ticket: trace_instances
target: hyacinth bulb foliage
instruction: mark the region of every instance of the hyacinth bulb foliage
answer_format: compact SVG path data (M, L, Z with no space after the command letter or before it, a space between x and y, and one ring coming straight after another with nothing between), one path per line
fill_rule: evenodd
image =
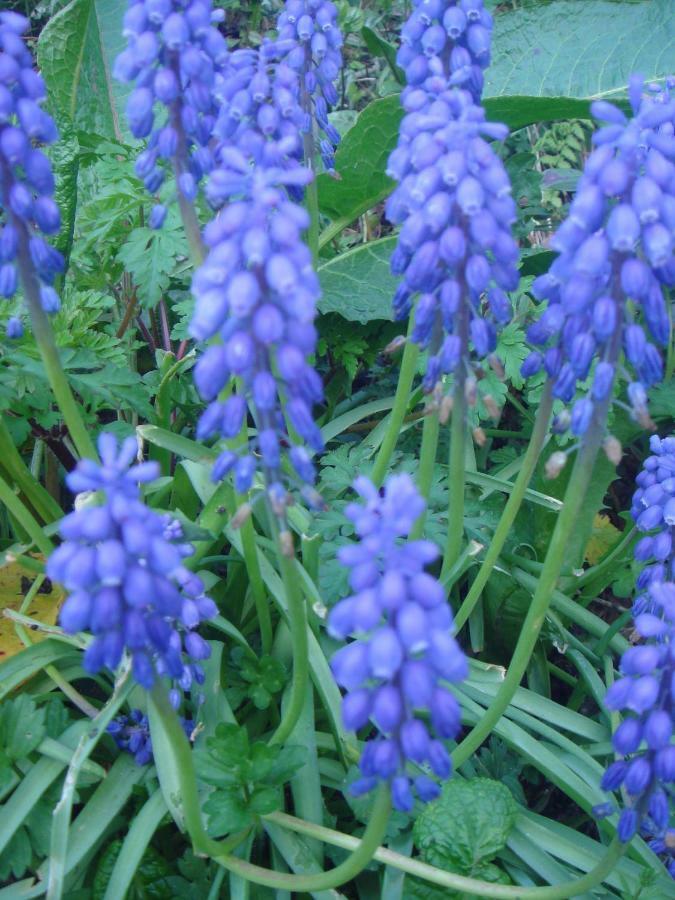
M177 704L180 692L202 683L204 676L200 662L210 655L209 645L196 631L197 626L217 613L214 602L206 595L200 578L186 568L183 561L195 551L184 539L180 523L147 507L140 498L140 484L150 484L160 473L156 462L135 463L139 445L133 436L119 446L114 436L103 431L97 443L102 463L82 459L66 479L72 493L95 492L94 502L83 504L63 519L59 529L64 542L48 558L47 575L65 586L68 596L60 612L60 624L66 633L88 632L92 637L83 657L84 670L95 674L105 667L115 671L126 651L131 657L133 677L139 685L149 690L160 676L173 680L172 701Z
M673 257L673 234L675 230L675 97L670 80L664 87L645 86L640 77L633 77L629 90L632 118L607 101L595 101L590 108L601 126L593 135L594 150L588 157L567 217L550 242L559 255L547 273L536 279L531 289L536 298L548 303L538 320L527 329L528 340L537 347L523 362L522 373L528 377L543 369L552 382L553 395L568 405L580 389L584 394L572 404L571 414L558 416L555 425L561 431L569 427L575 435L584 435L593 419L595 409L609 402L618 373L627 374L627 398L634 417L645 427L651 427L647 407L647 390L663 377L663 361L659 349L668 343L671 324L663 288L675 284L675 261Z
M216 126L221 140L214 169L206 187L208 200L220 211L203 232L209 255L192 280L196 304L190 328L194 338L210 342L196 365L195 380L200 396L209 403L196 430L200 441L215 436L231 440L238 435L251 412L257 434L241 449L225 449L212 468L215 481L233 471L236 490L243 494L252 487L256 471L260 469L276 512L282 517L289 477L281 462L287 449L295 480L308 487L314 482L314 468L309 451L321 451L324 442L312 416L312 407L323 399L322 382L308 361L316 346L315 314L320 288L303 232L309 226L309 215L293 199L312 178L311 171L300 163L302 113L298 78L291 66L275 59L279 47L271 42L256 52L242 52L236 62L247 85L245 102L237 89L224 106ZM235 378L237 391L223 397Z
M51 315L60 309L60 299L53 285L55 277L64 271L63 256L44 239L60 231L61 221L59 209L54 199L55 186L51 163L39 146L52 144L58 139L58 133L52 118L42 107L46 94L44 80L34 69L31 56L23 38L29 26L28 18L13 12L0 12L0 298L7 300L14 296L21 280L25 291L36 295L43 310ZM21 319L16 316L8 319L7 332L9 338L20 337L23 332Z
M675 549L673 542L675 521L675 436L661 439L654 435L650 441L651 453L637 479L638 488L633 497L632 512L638 531L644 534L635 547L635 559L645 565L637 579L638 595L633 608L634 628L641 641L624 652L620 666L621 675L608 690L604 701L609 709L625 713L613 736L614 749L621 758L610 765L603 779L603 787L610 792L622 788L629 801L620 814L618 831L621 841L628 841L639 830L661 841L668 830L674 793L675 775L675 745L672 741L675 725ZM600 811L606 814L614 808L608 806Z
M150 193L156 196L165 181L167 161L174 167L178 191L189 201L195 200L200 180L213 168L211 140L213 129L219 110L217 99L218 86L227 82L228 44L216 26L224 17L224 10L213 10L211 0L130 0L122 28L129 45L115 60L114 75L119 81L135 84L127 102L127 121L134 138L147 138L147 148L136 158L136 172ZM151 214L149 223L153 228L162 226L167 210L165 204L157 203ZM158 106L164 110L164 114L155 114Z
M329 172L334 173L334 151L341 137L328 118L328 112L339 101L335 83L342 66L341 50L343 39L338 23L337 7L331 0L286 0L284 7L277 20L278 36L281 43L290 47L285 56L285 62L297 73L300 80L300 102L306 117L303 132L312 134L315 124L323 135L319 147L324 166Z
M344 512L354 526L358 541L339 549L339 562L349 570L349 581L353 594L332 607L328 621L329 634L338 639L355 638L334 654L331 665L337 681L347 692L343 700L344 726L355 731L375 726L375 736L368 736L360 761L361 777L350 786L356 795L372 790L380 780L390 784L393 805L400 810L411 811L415 795L424 802L436 798L440 787L428 773L445 780L451 773L451 759L442 741L456 737L460 726L460 710L457 700L444 682L461 682L468 674L467 660L453 635L453 617L443 586L424 569L440 555L435 544L427 540L406 540L425 504L408 474L390 476L381 494L367 478L359 477L353 485L363 502L350 504Z

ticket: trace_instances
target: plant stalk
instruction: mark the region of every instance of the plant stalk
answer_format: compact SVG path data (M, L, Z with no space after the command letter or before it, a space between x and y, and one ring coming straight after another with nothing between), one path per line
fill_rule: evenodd
M436 462L440 425L438 411L432 410L424 418L417 482L419 491L426 503L424 511L420 515L411 532L410 539L415 540L421 538L423 534L429 498Z
M520 508L546 438L552 407L551 383L547 383L541 402L529 444L523 459L523 463L480 568L455 618L456 630L460 629L468 619L480 599L483 590L493 570L508 536L512 525Z

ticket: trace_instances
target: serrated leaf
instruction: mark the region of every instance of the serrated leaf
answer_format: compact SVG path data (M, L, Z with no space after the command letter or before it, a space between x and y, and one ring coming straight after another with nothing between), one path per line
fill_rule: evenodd
M133 230L124 244L117 253L117 258L132 276L136 287L139 299L144 306L151 307L157 304L170 284L170 277L176 266L176 260L179 255L185 255L184 235L180 229L168 229L154 230L147 227L140 227Z
M38 708L34 701L24 694L13 699L5 700L0 706L0 746L12 761L24 758L37 748L45 735L45 708Z
M299 746L289 745L282 747L275 756L272 766L264 779L265 783L272 785L283 785L290 781L291 777L306 763L306 748Z
M671 0L586 0L582 3L571 0L554 0L546 4L523 5L518 9L496 16L493 37L494 54L492 64L486 71L486 96L522 94L556 97L562 96L583 98L624 94L630 74L638 71L648 80L666 76L672 67L673 25L673 8Z
M29 867L33 856L31 843L26 829L22 827L16 831L0 856L0 881L4 882L9 879L10 873L16 879L21 878Z
M261 786L255 789L250 797L248 806L251 811L257 815L265 815L270 813L279 808L280 802L280 793L277 788Z
M112 80L111 71L115 56L123 49L122 20L126 5L125 0L72 0L67 6L54 15L42 30L37 47L38 63L47 84L50 108L60 126L72 125L83 130L119 139L126 130L121 110L128 88Z
M425 807L415 823L413 831L414 840L424 861L432 865L462 874L471 875L491 861L505 845L516 818L517 806L508 788L493 779L477 778L466 781L457 778L446 783L439 798Z
M239 787L228 790L217 790L210 794L203 807L209 818L208 823L209 833L216 837L235 832L244 828L253 822L253 814L247 807Z

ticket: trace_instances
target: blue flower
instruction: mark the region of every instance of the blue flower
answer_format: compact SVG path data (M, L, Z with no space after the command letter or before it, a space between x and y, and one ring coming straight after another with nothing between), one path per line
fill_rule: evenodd
M350 570L349 581L354 594L336 604L329 614L328 631L335 639L356 638L335 653L331 664L337 682L348 691L343 700L343 717L346 728L356 731L373 723L379 733L366 743L360 763L362 777L351 786L355 794L369 792L381 780L390 782L393 805L404 812L413 809L413 790L423 802L434 798L440 792L437 784L423 772L427 766L437 778L444 779L451 775L451 761L442 741L456 736L460 726L460 710L456 699L443 683L462 681L468 674L467 660L453 636L453 617L442 585L424 569L439 556L436 545L425 540L405 541L425 505L409 475L390 475L381 493L363 476L353 484L364 504L350 503L345 512L355 527L359 542L339 549L339 561Z
M506 292L518 287L518 247L510 232L516 213L510 183L502 163L485 138L505 137L506 127L485 122L484 109L475 105L468 91L449 86L441 75L420 86L407 88L401 97L406 114L402 122L399 144L389 159L388 174L400 182L387 204L387 218L402 225L391 269L404 277L393 299L396 318L403 318L409 314L414 296L418 295L412 339L430 352L423 386L430 392L443 374L452 373L463 379L469 374L472 356L479 361L495 353L498 330L511 319L511 304Z
M108 726L107 730L112 736L115 742L120 749L134 756L136 764L140 766L153 762L153 751L148 718L140 709L132 709L129 714L116 717ZM181 717L180 721L186 735L190 740L194 727L194 722Z
M475 100L479 102L483 86L483 70L490 64L492 17L484 7L483 0L414 0L412 12L401 33L401 47L397 56L398 65L404 70L407 83L413 86L422 85L429 77L442 75L453 86L460 86L470 92Z
M312 130L312 118L326 137L320 144L322 158L325 168L330 172L334 172L334 150L340 139L339 133L328 119L328 111L337 103L338 97L335 83L342 65L341 50L343 39L337 20L337 8L331 0L287 0L277 22L279 40L292 45L285 56L285 62L298 73L301 81L301 106L309 116L304 130Z
M675 518L675 437L660 439L654 435L649 442L652 451L637 478L638 488L633 498L632 513L639 531L649 533L636 544L635 554L637 561L650 563L642 571L637 582L640 593L633 607L635 631L645 641L629 648L622 657L620 668L622 675L608 690L604 701L609 709L627 713L612 738L615 750L622 758L611 764L603 779L603 787L608 791L624 788L630 802L620 815L619 834L622 841L628 841L647 820L659 833L668 828L675 775L675 746L672 742L675 726L673 715L675 708L675 586L672 534Z
M22 37L30 24L26 18L14 12L2 12L0 16L0 169L0 298L8 299L13 297L19 285L19 269L23 278L33 281L45 312L54 313L60 308L60 300L52 286L55 276L65 271L63 256L40 235L51 236L60 230L61 222L59 209L54 200L54 181L50 159L35 145L53 143L59 136L51 116L41 108L47 94L43 80L33 67L33 61ZM15 317L8 322L8 337L18 337L21 333L20 321Z
M224 18L223 10L212 10L212 0L131 0L124 18L123 33L129 45L116 59L113 73L119 81L136 84L127 101L127 122L135 138L148 138L147 148L137 158L136 172L152 195L159 191L165 179L164 161L170 161L174 168L178 190L189 202L195 199L198 183L214 167L210 140L218 112L217 88L227 80L228 47L226 41L215 25ZM167 211L160 205L150 218L151 227L161 227ZM157 123L155 112L157 103L165 108L166 114Z
M288 459L299 480L312 484L315 471L307 450L288 434L291 430L313 451L321 451L324 442L312 416L312 407L323 399L322 383L309 361L316 347L315 314L320 285L303 234L309 223L306 211L293 200L312 178L311 171L300 164L304 115L300 107L298 77L288 65L278 61L279 45L269 42L259 50L233 53L232 65L242 80L229 85L215 129L221 143L206 188L207 199L220 211L203 232L209 254L192 281L196 305L190 328L195 339L211 342L195 367L195 381L200 394L209 404L198 425L197 436L202 441L214 436L234 439L251 413L258 430L255 439L237 452L226 448L213 467L215 481L233 471L236 490L244 494L251 488L256 471L260 468L277 513L282 517L285 497L282 457L289 445ZM240 380L242 392L223 398L222 393L233 377Z
M116 670L125 651L131 656L133 677L143 687L150 689L158 676L169 676L183 691L203 682L202 660L211 655L209 646L194 629L217 612L214 602L205 595L202 581L185 567L182 561L193 553L192 545L184 541L179 523L148 508L140 498L139 484L152 481L159 475L157 464L149 462L132 465L137 453L136 438L127 438L119 448L115 436L102 432L98 442L102 465L85 459L66 477L69 488L75 493L100 492L102 504L81 506L63 519L59 529L64 542L52 553L47 564L47 574L66 588L68 596L60 612L60 623L66 633L89 632L94 636L84 655L83 667L93 674L105 667Z
M669 316L662 286L675 284L675 263L672 238L675 220L675 98L670 96L670 83L662 90L649 90L644 96L642 79L633 77L629 89L633 117L628 119L620 109L603 100L592 103L592 113L603 125L594 135L595 148L588 158L568 215L550 243L559 254L548 273L537 278L531 288L536 299L549 302L539 319L528 330L528 340L539 347L524 362L522 373L528 376L543 368L553 383L553 395L567 403L573 399L579 383L592 375L590 396L577 401L570 420L572 432L581 436L591 424L594 407L609 400L621 363L621 352L632 374L627 393L636 420L649 428L646 388L662 379L663 365L657 345L667 344L670 332Z

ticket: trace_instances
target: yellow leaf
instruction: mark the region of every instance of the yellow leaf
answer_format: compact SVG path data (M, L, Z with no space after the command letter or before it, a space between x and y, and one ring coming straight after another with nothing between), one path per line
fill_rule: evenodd
M611 522L608 516L603 513L599 513L594 517L592 532L585 551L585 560L591 565L596 565L612 548L621 539L621 533Z
M2 611L7 608L18 611L36 576L35 572L26 568L18 561L0 569L0 662L19 652L25 646L16 634L14 623L3 615ZM56 623L58 611L64 598L64 590L45 579L40 589L31 602L25 614L45 624L52 625ZM30 633L32 642L41 640L46 636L37 630Z

